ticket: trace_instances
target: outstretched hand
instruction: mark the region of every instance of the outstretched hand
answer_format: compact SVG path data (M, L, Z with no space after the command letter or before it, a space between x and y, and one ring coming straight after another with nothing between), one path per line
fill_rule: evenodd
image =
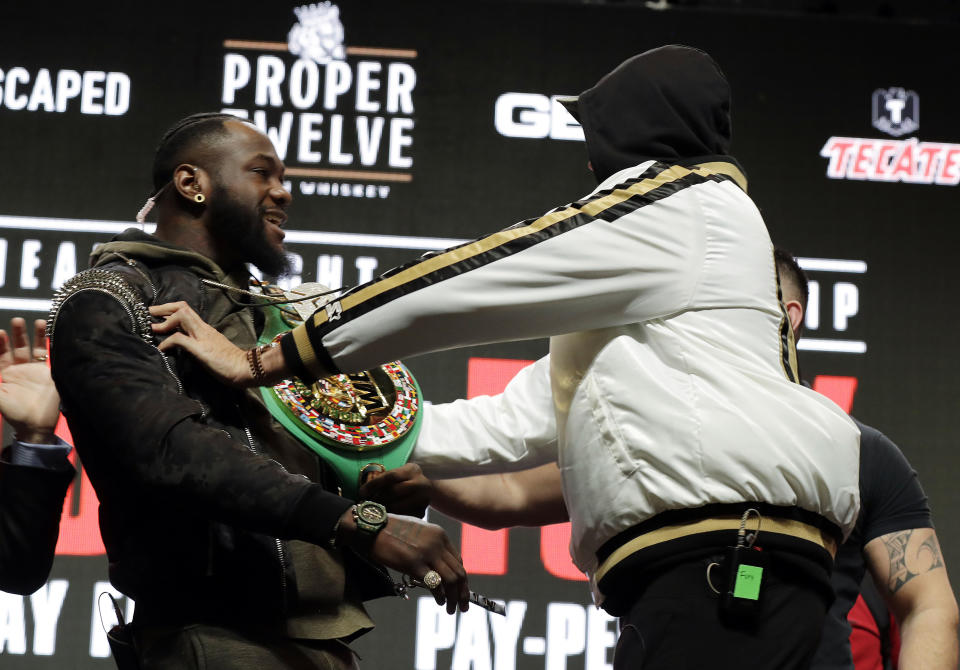
M430 498L433 492L433 484L416 463L408 463L392 470L377 473L369 478L358 492L359 500L373 500L381 504L395 514L403 514L411 516L422 517L430 505Z
M4 329L0 331L0 412L13 428L17 439L32 443L56 443L54 432L58 421L60 399L53 382L47 363L47 350L46 325L43 320L36 320L33 325L34 333L32 347L29 340L25 319L15 317L11 322L10 335Z
M423 473L420 467L414 463L408 463L403 466L373 475L360 487L358 494L360 500L371 500L381 503L391 512L396 514L422 517L430 504L433 487L432 482Z
M162 322L152 324L153 332L158 335L168 335L158 346L161 352L169 352L176 348L181 348L194 356L217 378L222 382L232 386L244 387L253 385L253 379L246 356L246 352L233 344L226 337L204 321L185 301L150 306L149 310L152 316L165 318Z

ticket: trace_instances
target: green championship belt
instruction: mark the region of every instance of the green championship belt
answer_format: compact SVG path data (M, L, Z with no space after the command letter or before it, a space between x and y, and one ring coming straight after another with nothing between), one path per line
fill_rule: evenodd
M422 416L420 388L409 370L398 360L361 373L333 375L308 385L296 378L260 390L268 410L291 434L331 465L338 477L343 496L358 499L358 489L369 474L395 468L405 464L416 442ZM323 303L322 298L318 306L315 301L271 304L264 308L265 326L258 344L268 344L302 322L303 318ZM273 286L263 294L269 298L301 299L310 289L325 290L321 285L311 284L285 294Z

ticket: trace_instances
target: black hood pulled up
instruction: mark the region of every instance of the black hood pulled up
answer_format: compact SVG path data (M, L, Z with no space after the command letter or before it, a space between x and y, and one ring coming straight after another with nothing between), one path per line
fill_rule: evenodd
M575 115L583 127L589 156L595 176L599 183L618 171L652 159L671 164L689 165L719 160L733 162L728 153L731 137L730 106L730 87L720 68L709 55L698 49L677 45L667 45L631 57L578 97Z

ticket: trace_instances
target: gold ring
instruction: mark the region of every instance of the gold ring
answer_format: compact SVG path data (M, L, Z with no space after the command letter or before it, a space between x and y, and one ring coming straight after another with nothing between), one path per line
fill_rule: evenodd
M36 362L43 362L47 361L48 357L48 355L46 354L42 354L34 357L34 358Z
M439 574L434 570L430 570L423 576L422 582L429 590L434 590L440 586L442 580Z

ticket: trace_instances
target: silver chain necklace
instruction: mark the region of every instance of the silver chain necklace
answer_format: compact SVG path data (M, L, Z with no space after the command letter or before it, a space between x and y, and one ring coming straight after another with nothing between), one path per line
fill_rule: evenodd
M341 289L333 289L308 295L298 298L287 298L286 295L282 298L272 298L261 293L257 293L208 279L202 277L201 282L204 284L222 289L230 292L260 299L265 301L270 304L286 304L311 300L327 295L341 292Z

